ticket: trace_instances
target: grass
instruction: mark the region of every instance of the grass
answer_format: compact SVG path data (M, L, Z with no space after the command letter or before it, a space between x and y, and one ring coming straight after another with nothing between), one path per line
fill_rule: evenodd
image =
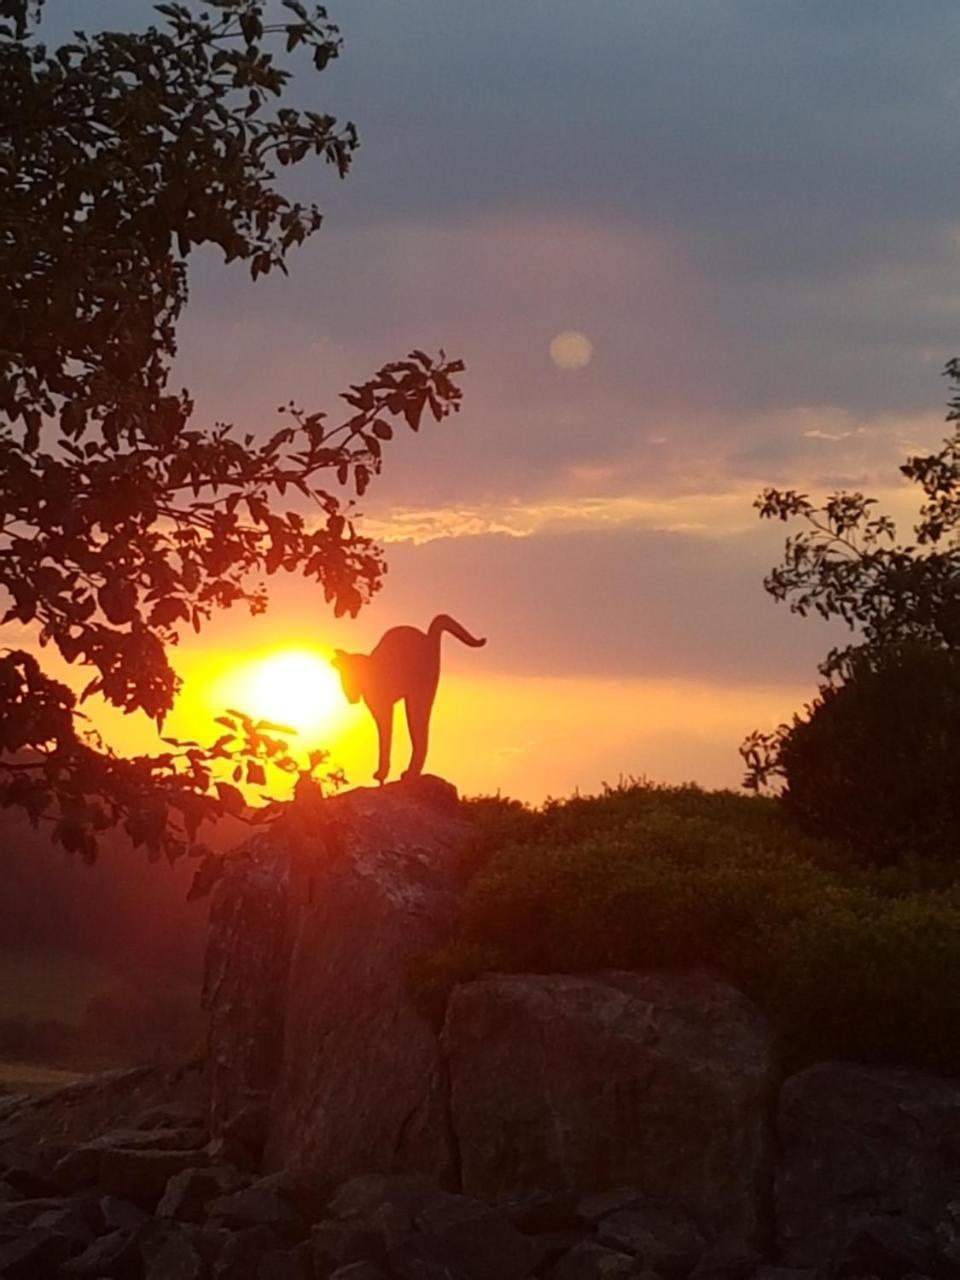
M66 1086L82 1079L85 1073L74 1070L49 1067L16 1061L10 1062L0 1059L0 1100L4 1093L40 1095Z

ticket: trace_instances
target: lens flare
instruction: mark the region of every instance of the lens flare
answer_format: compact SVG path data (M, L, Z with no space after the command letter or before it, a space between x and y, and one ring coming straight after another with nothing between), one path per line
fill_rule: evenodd
M593 354L593 344L589 337L582 332L570 330L559 333L550 341L549 353L553 362L558 368L568 370L579 370L589 364Z

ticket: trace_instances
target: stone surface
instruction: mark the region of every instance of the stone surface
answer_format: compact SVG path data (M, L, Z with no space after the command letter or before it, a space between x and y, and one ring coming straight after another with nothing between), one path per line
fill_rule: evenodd
M195 1061L160 1067L145 1066L112 1071L89 1076L64 1088L23 1100L18 1105L0 1113L0 1147L13 1143L36 1145L46 1142L82 1143L122 1127L138 1127L140 1117L151 1109L161 1106L181 1108L195 1114L205 1107L206 1093L202 1069Z
M329 1280L386 1280L385 1274L380 1268L365 1262L349 1264L339 1268L329 1276Z
M462 1197L456 1197L452 1202L426 1211L420 1217L420 1230L401 1240L388 1252L389 1270L403 1280L521 1280L531 1274L543 1257L543 1250L534 1239L518 1231L504 1213L488 1205Z
M85 1213L82 1206L66 1204L58 1209L51 1209L35 1218L32 1225L35 1229L45 1230L64 1236L70 1245L71 1252L77 1252L88 1246L96 1233L89 1213Z
M577 1197L571 1192L553 1192L532 1188L524 1190L506 1192L497 1197L496 1205L518 1229L529 1234L562 1231L575 1228L578 1224Z
M212 1130L216 1136L230 1131L231 1121L246 1107L264 1105L265 1168L312 1172L334 1184L357 1174L416 1171L447 1178L454 1168L445 1109L443 1065L434 1030L414 1009L407 990L408 959L449 935L456 907L456 850L466 831L453 787L429 776L376 789L358 789L323 802L297 832L261 837L228 864L226 875L214 891L205 996L210 1015Z
M278 1248L277 1238L269 1227L259 1226L238 1232L227 1241L212 1267L212 1280L256 1280L259 1261L263 1254Z
M105 1191L115 1196L125 1198L146 1209L154 1209L165 1191L169 1179L184 1170L204 1164L204 1157L201 1152L193 1151L127 1149L110 1147L104 1150L100 1163L99 1184Z
M61 1268L60 1275L66 1280L97 1280L101 1277L116 1275L126 1269L126 1265L138 1256L135 1244L135 1230L116 1230L98 1238L83 1252L70 1260Z
M782 1153L776 1176L776 1204L780 1261L789 1266L829 1268L862 1225L882 1214L900 1217L922 1231L935 1231L948 1215L948 1204L960 1197L960 1082L921 1072L878 1068L842 1063L827 1063L814 1066L786 1080L781 1093L779 1122Z
M284 1029L285 994L289 956L290 857L288 847L273 833L258 837L225 860L223 877L212 892L202 1002L208 1016L208 1050L209 1128L215 1140L231 1136L230 1129L244 1128L253 1159L259 1159L266 1136L267 1108L277 1080ZM252 1116L260 1118L260 1131L251 1136L249 1129Z
M774 1070L769 1033L762 1015L743 995L704 976L608 973L587 977L564 975L499 975L462 985L451 996L443 1037L451 1078L451 1120L460 1151L464 1190L481 1196L530 1185L573 1190L627 1185L664 1207L684 1211L696 1220L709 1241L750 1248L760 1233L764 1211L761 1188L770 1168Z
M108 1232L120 1230L134 1229L146 1220L147 1215L144 1210L124 1199L109 1194L100 1198L99 1207L104 1226Z
M297 1250L271 1250L261 1255L257 1268L257 1280L307 1280L308 1274L303 1256Z
M326 1207L328 1216L337 1219L368 1222L386 1208L411 1226L426 1211L437 1208L454 1201L456 1197L444 1190L432 1179L424 1175L394 1175L374 1174L350 1179L337 1188Z
M69 1259L70 1247L68 1240L61 1234L32 1227L10 1242L0 1245L0 1275L10 1280L45 1280L56 1276L60 1265Z
M286 1176L282 1173L262 1178L245 1188L210 1200L205 1207L208 1217L232 1229L266 1226L281 1234L295 1229L301 1220L300 1215L292 1204L286 1191Z
M111 1148L134 1151L173 1150L181 1151L196 1150L205 1144L206 1136L203 1130L197 1127L188 1129L165 1128L150 1130L140 1128L127 1131L112 1131L66 1152L53 1166L53 1179L66 1192L92 1186L100 1180L103 1153Z
M200 1253L189 1236L176 1227L168 1226L146 1232L138 1248L143 1262L143 1280L205 1280L206 1268Z
M757 1268L754 1273L754 1280L825 1280L824 1273L815 1268L799 1268L765 1265Z
M890 1215L877 1215L858 1224L841 1250L835 1264L836 1274L844 1277L871 1274L882 1280L901 1280L911 1274L931 1275L937 1268L933 1233L919 1227L902 1217Z
M555 1273L556 1280L638 1280L642 1273L642 1264L634 1257L592 1242L583 1242L574 1247L560 1260Z
M216 1198L238 1191L244 1183L244 1177L236 1170L222 1165L203 1169L189 1168L170 1177L156 1211L158 1217L175 1219L183 1221L198 1222L204 1217L207 1204Z
M697 1264L705 1252L705 1242L697 1226L688 1216L647 1203L621 1209L602 1219L598 1226L597 1239L599 1243L637 1257L649 1268L666 1277L687 1275Z

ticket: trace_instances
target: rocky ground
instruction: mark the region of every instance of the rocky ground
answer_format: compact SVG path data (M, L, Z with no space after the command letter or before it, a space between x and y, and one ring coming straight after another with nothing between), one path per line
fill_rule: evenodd
M198 1068L116 1072L40 1099L9 1097L0 1101L0 1275L15 1280L425 1280L686 1280L825 1280L826 1270L766 1265L758 1254L724 1254L706 1241L693 1218L627 1187L593 1193L526 1189L485 1198L453 1193L422 1174L360 1175L334 1187L317 1178L281 1172L260 1173L240 1140L208 1137ZM897 1280L957 1276L956 1235L935 1241L903 1219L887 1215L857 1226L831 1274ZM122 1127L95 1133L111 1106L122 1119Z
M0 1097L0 1275L17 1280L785 1280L960 1280L960 1080L893 1068L827 1061L785 1076L771 1028L745 995L703 973L493 974L457 985L440 1026L424 1018L410 996L410 958L450 937L459 894L458 853L465 832L455 792L438 778L418 782L346 794L299 830L258 837L230 860L213 895L205 993L209 1026L204 1064L113 1072L37 1098Z

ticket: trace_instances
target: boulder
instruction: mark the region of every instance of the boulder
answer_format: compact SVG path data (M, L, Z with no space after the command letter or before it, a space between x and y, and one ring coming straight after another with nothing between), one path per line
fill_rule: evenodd
M212 1266L212 1280L256 1280L260 1259L266 1253L274 1251L279 1247L277 1238L271 1229L265 1226L258 1226L230 1235Z
M109 1149L181 1151L196 1150L204 1145L207 1137L201 1128L180 1129L166 1128L150 1130L139 1128L127 1131L113 1131L98 1137L88 1143L69 1149L53 1167L53 1179L64 1191L72 1191L94 1185L100 1180L103 1154Z
M456 987L450 1000L442 1038L451 1081L451 1122L460 1153L464 1191L487 1196L522 1187L579 1190L625 1187L665 1210L689 1215L710 1244L748 1251L764 1231L763 1187L771 1162L771 1113L775 1079L770 1033L761 1014L743 994L703 976L611 972L595 975L496 975ZM610 1208L624 1205L624 1192L615 1193Z
M84 1212L84 1206L73 1204L66 1204L62 1208L49 1210L34 1219L32 1225L34 1229L44 1230L56 1233L65 1237L70 1245L71 1252L79 1252L90 1244L96 1232L89 1212Z
M10 1280L53 1280L61 1264L66 1262L70 1254L70 1245L66 1237L55 1232L31 1227L13 1240L0 1245L0 1275Z
M299 1234L304 1220L290 1200L286 1177L283 1172L260 1179L248 1186L210 1200L206 1205L206 1214L212 1220L234 1230L256 1227L268 1227L281 1236Z
M109 1147L103 1151L100 1164L99 1183L103 1190L115 1196L128 1199L143 1208L153 1210L165 1192L169 1179L187 1169L203 1165L205 1161L202 1153L194 1151L126 1149Z
M390 1175L377 1174L352 1178L337 1188L326 1207L330 1218L356 1222L368 1222L375 1218L381 1221L384 1210L388 1210L393 1218L403 1222L410 1229L424 1213L455 1201L456 1197L444 1190L433 1180L423 1175Z
M308 1280L308 1264L303 1254L296 1250L273 1250L265 1253L259 1258L256 1276L258 1280Z
M329 1280L386 1280L385 1273L375 1265L363 1262L349 1264L339 1268L330 1275Z
M105 1230L109 1232L134 1229L147 1219L147 1214L137 1206L126 1200L110 1195L105 1195L99 1199L99 1210Z
M949 1218L949 1204L960 1197L960 1081L920 1072L843 1063L816 1064L786 1081L781 1092L779 1124L782 1153L776 1175L776 1213L780 1262L788 1266L830 1269L843 1252L867 1250L867 1237L856 1240L862 1227L868 1232L936 1233Z
M389 1268L401 1280L521 1280L531 1274L544 1257L543 1250L533 1238L518 1231L504 1213L489 1205L463 1197L455 1197L450 1203L425 1211L420 1217L420 1229L397 1243L389 1252Z
M203 1072L198 1062L191 1061L172 1065L128 1068L90 1075L63 1088L23 1100L0 1114L0 1147L15 1143L35 1148L42 1143L79 1144L121 1127L139 1127L140 1117L157 1107L175 1108L194 1115L206 1104Z
M289 955L288 927L290 863L289 847L272 831L249 842L242 850L224 860L224 873L211 898L202 1004L208 1015L207 1074L209 1097L209 1127L214 1139L233 1137L240 1128L255 1160L259 1159L266 1136L267 1109L277 1079L284 1028L285 997ZM251 1120L260 1122L256 1131Z
M687 1215L662 1209L656 1205L646 1203L619 1210L602 1219L598 1226L597 1237L599 1243L637 1257L650 1269L665 1277L685 1276L697 1265L705 1251L705 1242L697 1226Z
M370 1175L350 1180L337 1189L327 1207L327 1217L314 1228L312 1239L314 1266L320 1277L343 1266L357 1264L384 1265L391 1249L418 1231L426 1214L449 1205L460 1203L461 1198L444 1191L433 1181L421 1175Z
M358 1174L418 1171L449 1180L454 1168L446 1113L444 1069L434 1029L415 1009L406 988L409 957L444 940L452 929L457 897L457 851L466 830L453 787L429 776L375 789L358 789L320 803L301 824L258 838L241 857L228 859L226 874L214 891L204 1001L210 1013L211 1127L215 1137L227 1133L243 1109L260 1106L265 1168L312 1173L334 1184Z
M200 1253L192 1239L181 1229L170 1225L143 1232L139 1250L142 1261L144 1280L205 1280L206 1268Z
M94 1240L88 1248L65 1264L59 1273L63 1280L97 1280L101 1277L123 1274L140 1259L135 1242L138 1228L113 1231Z
M879 1280L902 1280L909 1275L932 1275L937 1268L933 1233L918 1227L907 1219L893 1215L876 1215L858 1224L841 1250L836 1263L836 1274L842 1277L873 1275Z
M569 1251L561 1260L555 1272L556 1280L638 1280L642 1275L642 1266L637 1258L592 1242L582 1242Z
M534 1188L508 1192L497 1197L496 1205L518 1229L528 1234L551 1233L574 1229L578 1226L577 1203L575 1194L566 1191L552 1192Z
M205 1215L205 1208L210 1200L238 1191L246 1179L237 1170L224 1166L213 1166L209 1168L189 1168L170 1177L156 1211L158 1217L199 1223Z

